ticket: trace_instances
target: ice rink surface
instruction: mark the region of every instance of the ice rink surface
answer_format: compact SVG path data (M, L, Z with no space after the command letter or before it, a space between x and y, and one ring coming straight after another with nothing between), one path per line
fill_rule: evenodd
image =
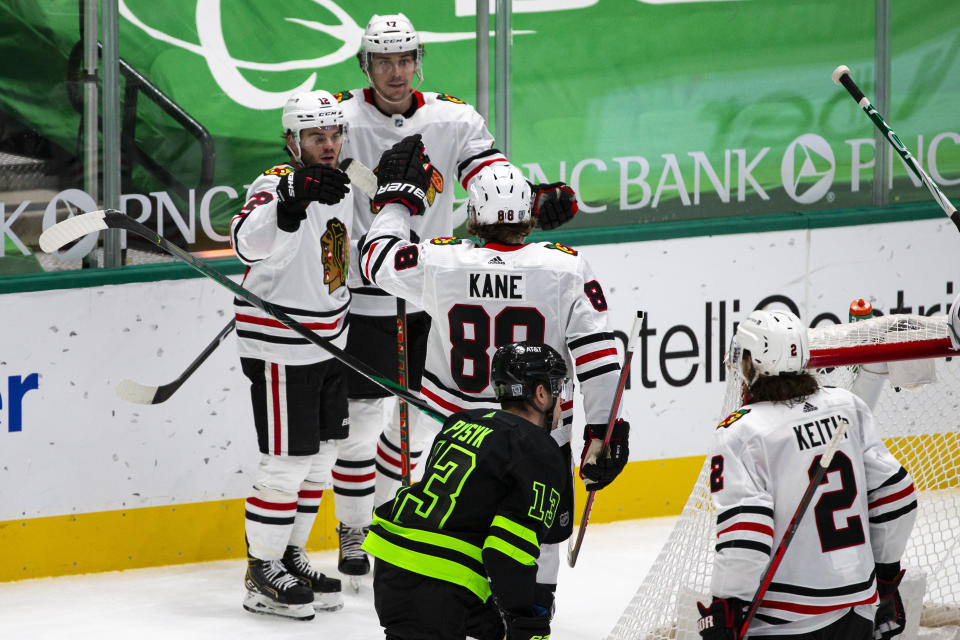
M344 608L334 613L318 613L314 620L305 622L248 613L242 609L244 564L242 559L156 568L0 583L0 638L24 640L43 639L160 639L165 640L267 638L274 640L298 639L369 640L384 638L373 607L372 586L368 577L355 594L344 580ZM564 544L552 636L553 640L587 640L605 638L629 602L670 531L675 517L589 525L576 568L566 566ZM310 554L313 564L328 575L336 576L336 550Z

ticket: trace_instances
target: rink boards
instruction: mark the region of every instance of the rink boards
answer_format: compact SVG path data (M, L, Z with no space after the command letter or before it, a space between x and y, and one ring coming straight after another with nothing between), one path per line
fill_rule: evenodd
M248 493L257 456L246 385L231 336L175 396L160 406L131 405L117 398L113 388L125 377L150 385L172 381L224 325L232 311L232 295L206 278L192 278L2 294L4 318L0 336L0 536L8 560L0 565L0 581L243 556L243 497ZM699 470L718 416L725 380L721 357L737 322L758 305L793 308L810 325L843 321L851 298L866 297L882 312L943 313L956 293L956 231L944 218L874 225L595 244L574 247L587 257L605 290L615 331L626 332L638 308L649 315L624 401L631 424L631 463L618 481L597 496L592 522L673 514L680 511ZM311 544L314 549L335 546L332 500L323 500Z

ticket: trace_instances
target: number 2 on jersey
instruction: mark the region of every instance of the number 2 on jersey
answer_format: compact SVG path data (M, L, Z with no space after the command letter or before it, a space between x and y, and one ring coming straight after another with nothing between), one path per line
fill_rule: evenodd
M835 512L851 508L857 497L856 478L851 460L842 452L837 450L820 484L827 484L831 472L838 472L841 481L838 489L824 492L814 507L816 525L820 538L822 551L827 552L858 545L866 542L861 519L859 515L846 518L846 526L841 528L836 527ZM819 464L821 456L817 456L809 467L808 477L812 478Z
M467 392L478 393L487 388L490 378L490 356L486 353L491 344L491 333L493 333L493 346L498 347L515 342L516 327L525 327L527 341L543 343L545 334L545 318L537 309L529 307L507 307L498 313L492 323L486 310L481 305L456 304L448 312L451 350L450 357L452 377L460 389Z

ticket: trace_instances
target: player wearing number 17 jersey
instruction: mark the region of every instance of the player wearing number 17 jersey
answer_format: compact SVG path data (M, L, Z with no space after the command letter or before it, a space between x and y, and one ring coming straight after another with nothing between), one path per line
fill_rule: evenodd
M783 535L834 431L845 421L848 428L750 624L748 637L788 637L794 640L890 638L903 631L905 622L898 586L903 575L900 560L916 516L917 499L910 474L889 452L878 435L870 409L859 397L841 388L819 388L816 379L804 370L809 355L805 328L794 314L781 311L754 311L740 324L730 350L729 364L742 370L748 403L719 424L710 454L712 499L716 510L716 554L712 582L713 603L701 607L700 634L707 640L737 639L745 606L753 599L772 554Z

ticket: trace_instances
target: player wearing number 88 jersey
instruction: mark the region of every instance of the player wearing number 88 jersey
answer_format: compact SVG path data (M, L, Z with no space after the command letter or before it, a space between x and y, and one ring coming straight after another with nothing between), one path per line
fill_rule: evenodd
M739 325L728 356L728 365L744 374L746 404L719 424L710 454L710 485L716 513L716 553L711 588L714 600L709 607L701 605L700 635L709 640L737 639L745 606L753 599L771 555L782 538L833 433L843 421L849 426L793 538L749 627L748 637L833 638L889 638L903 630L904 618L897 588L902 575L899 563L916 516L917 501L911 477L880 440L869 408L859 397L841 388L819 388L815 378L804 370L808 355L805 326L792 313L754 311Z

